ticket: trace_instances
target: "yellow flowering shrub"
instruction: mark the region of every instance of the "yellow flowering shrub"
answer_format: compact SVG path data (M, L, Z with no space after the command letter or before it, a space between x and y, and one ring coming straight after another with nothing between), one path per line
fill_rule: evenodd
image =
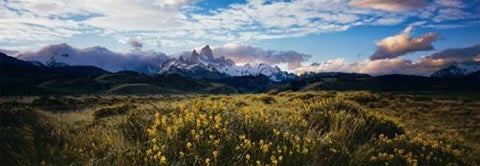
M424 135L409 136L403 135L399 135L393 138L388 138L384 135L380 135L377 140L369 144L370 152L362 155L367 158L363 160L365 165L383 165L387 163L390 165L469 165L465 155L465 149L457 145L450 144L445 142L429 138Z
M174 110L169 112L157 112L154 116L154 124L147 129L149 138L146 161L162 165L193 165L197 164L204 165L382 165L389 164L412 165L465 164L462 158L463 150L451 146L443 142L417 137L407 137L403 128L398 126L394 120L373 114L369 109L358 104L356 100L364 103L378 99L376 95L369 95L362 97L367 92L360 92L349 96L321 98L310 93L302 94L284 94L265 96L218 96L201 99L192 99L174 104Z

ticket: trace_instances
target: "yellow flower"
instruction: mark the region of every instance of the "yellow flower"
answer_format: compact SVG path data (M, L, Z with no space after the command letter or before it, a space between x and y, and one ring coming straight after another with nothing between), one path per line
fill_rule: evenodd
M208 166L210 165L210 159L208 158L205 159L205 164Z
M272 160L272 164L275 165L279 164L278 163L278 161L276 160Z
M191 149L192 147L192 143L191 142L187 142L186 147L187 149Z
M246 136L245 135L241 135L238 137L242 140L246 138Z
M165 156L162 156L160 160L160 163L165 164L167 163L167 160Z
M151 155L152 154L152 150L150 149L149 148L146 152L147 155Z
M157 112L157 114L156 112L154 116L156 117L154 118L159 120L161 117L160 118L160 113Z
M245 160L250 160L250 155L248 154L246 154L245 158L247 159Z
M216 158L218 157L218 151L214 150L216 151L213 151L212 153L215 159Z
M454 151L453 149L453 155L457 157L460 157L462 154L463 153L459 150L455 149Z

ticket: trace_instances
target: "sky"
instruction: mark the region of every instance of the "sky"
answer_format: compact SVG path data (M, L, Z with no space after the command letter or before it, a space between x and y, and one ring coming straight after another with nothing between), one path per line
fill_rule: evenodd
M339 71L350 72L357 71L375 74L400 73L405 74L428 74L437 69L453 62L477 61L480 57L477 49L473 49L472 58L459 60L456 56L463 51L441 58L433 58L435 53L441 53L444 49L467 48L480 44L480 0L248 0L57 0L1 0L0 5L0 49L20 51L37 51L50 45L65 43L77 49L101 46L115 52L126 54L145 51L164 53L170 56L208 44L218 51L222 51L223 56L239 59L244 55L254 62L264 62L292 72L317 71Z

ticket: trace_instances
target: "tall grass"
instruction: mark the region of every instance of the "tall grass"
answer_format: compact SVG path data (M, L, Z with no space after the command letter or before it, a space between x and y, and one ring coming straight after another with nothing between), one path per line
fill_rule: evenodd
M433 137L431 133L425 134L417 134L427 129L418 127L412 128L409 119L414 115L423 115L418 113L410 113L408 109L402 112L392 110L402 109L398 105L405 107L400 101L411 102L410 106L431 106L424 103L414 103L416 97L407 95L377 94L366 92L282 92L268 94L223 96L146 96L142 97L132 96L126 97L112 96L70 98L64 101L64 97L50 98L39 98L30 102L4 102L0 104L0 130L1 154L0 163L8 165L206 165L447 165L478 165L475 150L475 142L466 143L452 139ZM438 100L422 98L421 102L438 102ZM401 116L393 116L402 113L409 113L408 118ZM469 115L477 115L475 111L469 110Z

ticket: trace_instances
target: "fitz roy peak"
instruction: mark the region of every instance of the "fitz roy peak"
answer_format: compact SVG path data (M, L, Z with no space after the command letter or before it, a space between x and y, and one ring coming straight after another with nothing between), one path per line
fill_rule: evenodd
M200 54L195 50L189 55L171 59L164 63L160 69L159 74L168 73L175 73L195 78L217 79L221 79L226 77L239 76L254 76L265 75L273 81L278 82L289 79L295 78L294 75L283 71L279 68L270 66L266 64L260 64L256 65L246 64L242 66L238 66L231 60L224 57L214 57L211 48L207 45L201 49Z

